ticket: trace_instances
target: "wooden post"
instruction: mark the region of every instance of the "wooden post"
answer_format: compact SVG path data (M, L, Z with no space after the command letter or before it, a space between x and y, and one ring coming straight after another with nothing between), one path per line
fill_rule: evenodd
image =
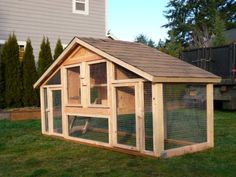
M80 68L81 66L81 74L80 79L81 85L80 83L81 91L81 105L83 105L83 107L87 108L90 103L90 82L89 67L86 62L82 62Z
M42 133L45 133L46 132L45 123L45 104L44 106L45 100L43 99L45 99L44 95L44 91L43 87L40 87L40 98L41 112L41 129Z
M137 89L138 97L138 119L139 123L136 125L139 125L139 132L136 133L139 133L139 137L140 139L139 143L140 149L141 152L145 151L145 130L144 113L144 83L140 81L138 84L138 91Z
M107 76L108 92L108 106L112 107L114 101L113 94L112 86L112 82L114 79L114 74L113 72L114 64L110 62L107 62ZM113 142L114 137L113 136L113 121L115 120L114 115L112 112L111 115L110 115L108 120L109 124L109 142L110 146L113 146L114 143ZM115 108L112 109L116 110Z
M164 151L164 118L163 107L164 109L163 102L163 84L159 83L154 83L152 86L152 97L153 121L153 135L154 155L156 156L160 156L161 152Z
M65 106L67 97L67 93L66 89L67 89L66 83L67 85L66 79L67 75L66 70L63 66L63 68L61 68L61 83L62 87L61 94L61 98L62 106L61 104L62 114L62 123L63 135L65 138L68 137L69 132L68 127L68 118L65 113Z
M206 93L207 97L207 142L209 147L214 147L214 116L213 99L213 84L207 84L207 95Z
M48 107L49 111L48 116L48 130L49 134L53 134L53 102L52 95L53 97L52 92L52 90L48 88L47 87L48 102Z

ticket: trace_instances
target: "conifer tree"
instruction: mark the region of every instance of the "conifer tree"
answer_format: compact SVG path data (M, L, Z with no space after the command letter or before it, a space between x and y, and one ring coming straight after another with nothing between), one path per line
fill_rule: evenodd
M61 43L61 41L62 40L58 39L56 45L54 52L54 59L55 61L58 57L63 51L63 47Z
M4 77L5 72L5 68L3 59L5 56L3 55L6 55L6 49L7 43L6 43L1 47L0 48L0 108L5 108L5 75Z
M226 40L224 33L225 28L225 24L224 22L219 15L217 15L215 21L214 27L214 31L215 37L213 39L213 46L218 46L225 45L227 43Z
M6 106L9 107L18 107L22 106L21 97L22 99L22 86L21 69L21 65L19 59L19 48L18 46L16 37L14 33L9 35L9 37L5 47L4 48L5 52L4 53L3 58L5 69L5 75L4 73L5 79L5 98Z
M24 107L25 106L34 106L38 105L38 96L36 91L33 87L33 85L37 80L37 74L34 57L33 52L33 50L30 39L28 39L26 45L25 52L23 58L23 99L22 99Z
M50 45L49 38L45 39L45 36L42 41L39 54L38 65L38 76L40 77L47 69L51 64L53 62L52 57Z

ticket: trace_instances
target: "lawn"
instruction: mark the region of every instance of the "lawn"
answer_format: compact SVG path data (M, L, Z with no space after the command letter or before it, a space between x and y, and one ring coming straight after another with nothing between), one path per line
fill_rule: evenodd
M0 177L35 177L40 176L59 177L71 177L82 176L87 177L94 176L101 177L105 176L114 177L139 177L164 176L185 177L191 176L202 177L208 176L221 177L236 177L236 112L218 112L215 113L215 148L207 151L182 156L169 159L159 159L143 157L139 157L86 146L63 141L48 137L42 136L40 132L40 122L36 120L14 122L10 122L5 120L0 121Z

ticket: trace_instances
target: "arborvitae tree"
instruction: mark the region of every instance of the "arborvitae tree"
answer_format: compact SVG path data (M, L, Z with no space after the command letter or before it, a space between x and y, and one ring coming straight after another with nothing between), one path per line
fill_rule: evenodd
M21 97L22 99L22 84L21 71L21 67L19 59L19 48L15 34L14 33L9 35L9 37L5 47L5 55L4 53L3 58L5 69L5 98L6 106L9 107L18 107L22 106Z
M38 76L40 77L47 69L51 64L53 62L52 57L50 45L49 38L45 39L45 36L42 41L39 54L38 65Z
M215 20L214 31L215 37L214 35L213 42L213 46L219 46L224 45L226 44L226 40L224 32L225 28L225 24L224 22L219 15L217 15Z
M5 56L3 55L6 55L6 48L7 44L6 43L1 47L0 48L0 108L5 108L5 68L3 59Z
M33 53L33 49L31 43L31 42L28 38L26 45L25 52L23 58L23 105L26 106L37 106L38 104L38 96L36 91L33 87L33 85L37 80L37 74L34 57Z
M53 57L55 61L57 59L59 55L63 52L63 47L60 39L58 39L56 45L54 52L54 57Z

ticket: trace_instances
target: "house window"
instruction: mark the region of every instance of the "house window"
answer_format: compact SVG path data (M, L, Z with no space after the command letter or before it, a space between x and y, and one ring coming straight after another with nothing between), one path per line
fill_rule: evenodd
M89 66L90 70L90 104L93 105L107 105L107 67L106 62L101 62L103 63L90 64Z
M73 13L75 13L87 15L89 14L89 0L72 0Z
M18 41L17 44L18 42L19 50L19 59L22 63L23 59L23 58L25 50L26 42L24 41ZM0 52L2 48L5 43L5 40L0 40Z
M68 94L67 92L68 98L68 104L80 105L81 103L81 87L80 82L81 84L80 77L80 66L75 66L77 67L68 68L67 71L67 88Z

